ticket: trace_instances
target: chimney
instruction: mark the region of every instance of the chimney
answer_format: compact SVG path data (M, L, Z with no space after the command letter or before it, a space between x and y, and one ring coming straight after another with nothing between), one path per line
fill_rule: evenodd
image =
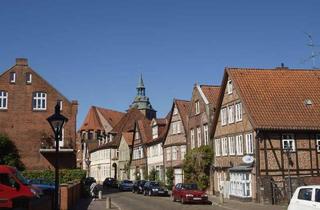
M280 67L276 67L276 69L290 69L283 64L285 63L281 63L281 66Z
M16 65L21 66L28 66L28 59L24 58L16 58Z

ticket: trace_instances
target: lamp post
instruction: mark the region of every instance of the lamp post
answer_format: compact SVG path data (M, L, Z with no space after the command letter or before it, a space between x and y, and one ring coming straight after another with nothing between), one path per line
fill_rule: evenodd
M55 111L54 114L47 118L47 120L49 123L54 133L55 137L55 184L54 203L54 210L59 210L59 162L58 154L59 152L59 140L61 140L62 133L62 129L64 125L68 120L67 118L60 114L60 103L58 100L57 103L55 107Z

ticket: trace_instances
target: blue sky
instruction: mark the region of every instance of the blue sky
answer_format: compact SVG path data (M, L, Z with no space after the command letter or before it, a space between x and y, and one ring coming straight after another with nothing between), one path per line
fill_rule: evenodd
M320 44L320 0L300 1L299 0L283 1L270 0L266 1L232 0L124 0L85 0L34 0L30 1L16 0L1 0L0 5L0 72L4 71L13 65L16 57L28 57L30 66L45 78L68 98L79 100L78 128L82 122L90 106L94 105L123 111L127 109L135 95L139 74L142 73L149 97L159 116L164 116L169 111L173 98L190 99L193 86L195 82L202 84L220 84L224 67L248 67L271 68L278 66L282 62L290 68L312 68L312 62L301 63L301 61L311 55L311 50L306 45L308 40L304 32L311 33L316 43ZM319 57L316 62L320 66Z

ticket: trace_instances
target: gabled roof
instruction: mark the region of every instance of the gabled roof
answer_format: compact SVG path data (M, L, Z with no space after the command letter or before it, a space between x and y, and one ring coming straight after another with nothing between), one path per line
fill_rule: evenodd
M124 132L123 131L122 136L125 140L128 145L131 146L132 146L133 140L133 132Z
M187 126L188 116L190 108L190 101L177 99L174 99L174 105L175 103L178 109L179 113L179 114L182 120L183 125L186 133L187 133Z
M147 143L151 138L152 140L152 138L151 121L145 118L145 119L138 120L137 123L137 127L139 131L141 139L143 143Z
M99 111L103 117L104 118L109 122L112 127L114 127L120 120L124 114L124 113L108 109L98 107L94 106L91 106L83 123L81 127L80 126L80 131L87 130L97 130L104 131L105 129L98 113Z
M293 130L320 130L320 70L314 70L292 69L285 68L267 69L230 68L226 68L222 84L222 88L219 97L219 105L218 109L220 109L224 94L228 77L232 80L234 86L243 104L243 107L248 115L251 123L255 129L270 129ZM215 130L219 112L216 112L214 127ZM311 102L310 106L305 104Z
M214 104L213 105L215 108L218 101L218 97L220 92L220 86L210 85L200 85L200 87L203 93L210 104Z
M154 139L152 137L148 140L146 144L149 145L150 145L165 141L164 140L164 138L169 127L170 114L171 113L167 114L166 118L156 119L154 119L158 122L162 122L157 124L158 128L158 137Z

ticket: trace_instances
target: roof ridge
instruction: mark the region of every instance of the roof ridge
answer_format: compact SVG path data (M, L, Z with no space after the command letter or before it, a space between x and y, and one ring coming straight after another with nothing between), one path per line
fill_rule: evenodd
M310 72L316 71L320 71L320 69L303 69L293 68L283 67L267 68L261 68L245 67L227 67L224 69L229 70L241 70L256 71L254 70L259 71L312 71Z

